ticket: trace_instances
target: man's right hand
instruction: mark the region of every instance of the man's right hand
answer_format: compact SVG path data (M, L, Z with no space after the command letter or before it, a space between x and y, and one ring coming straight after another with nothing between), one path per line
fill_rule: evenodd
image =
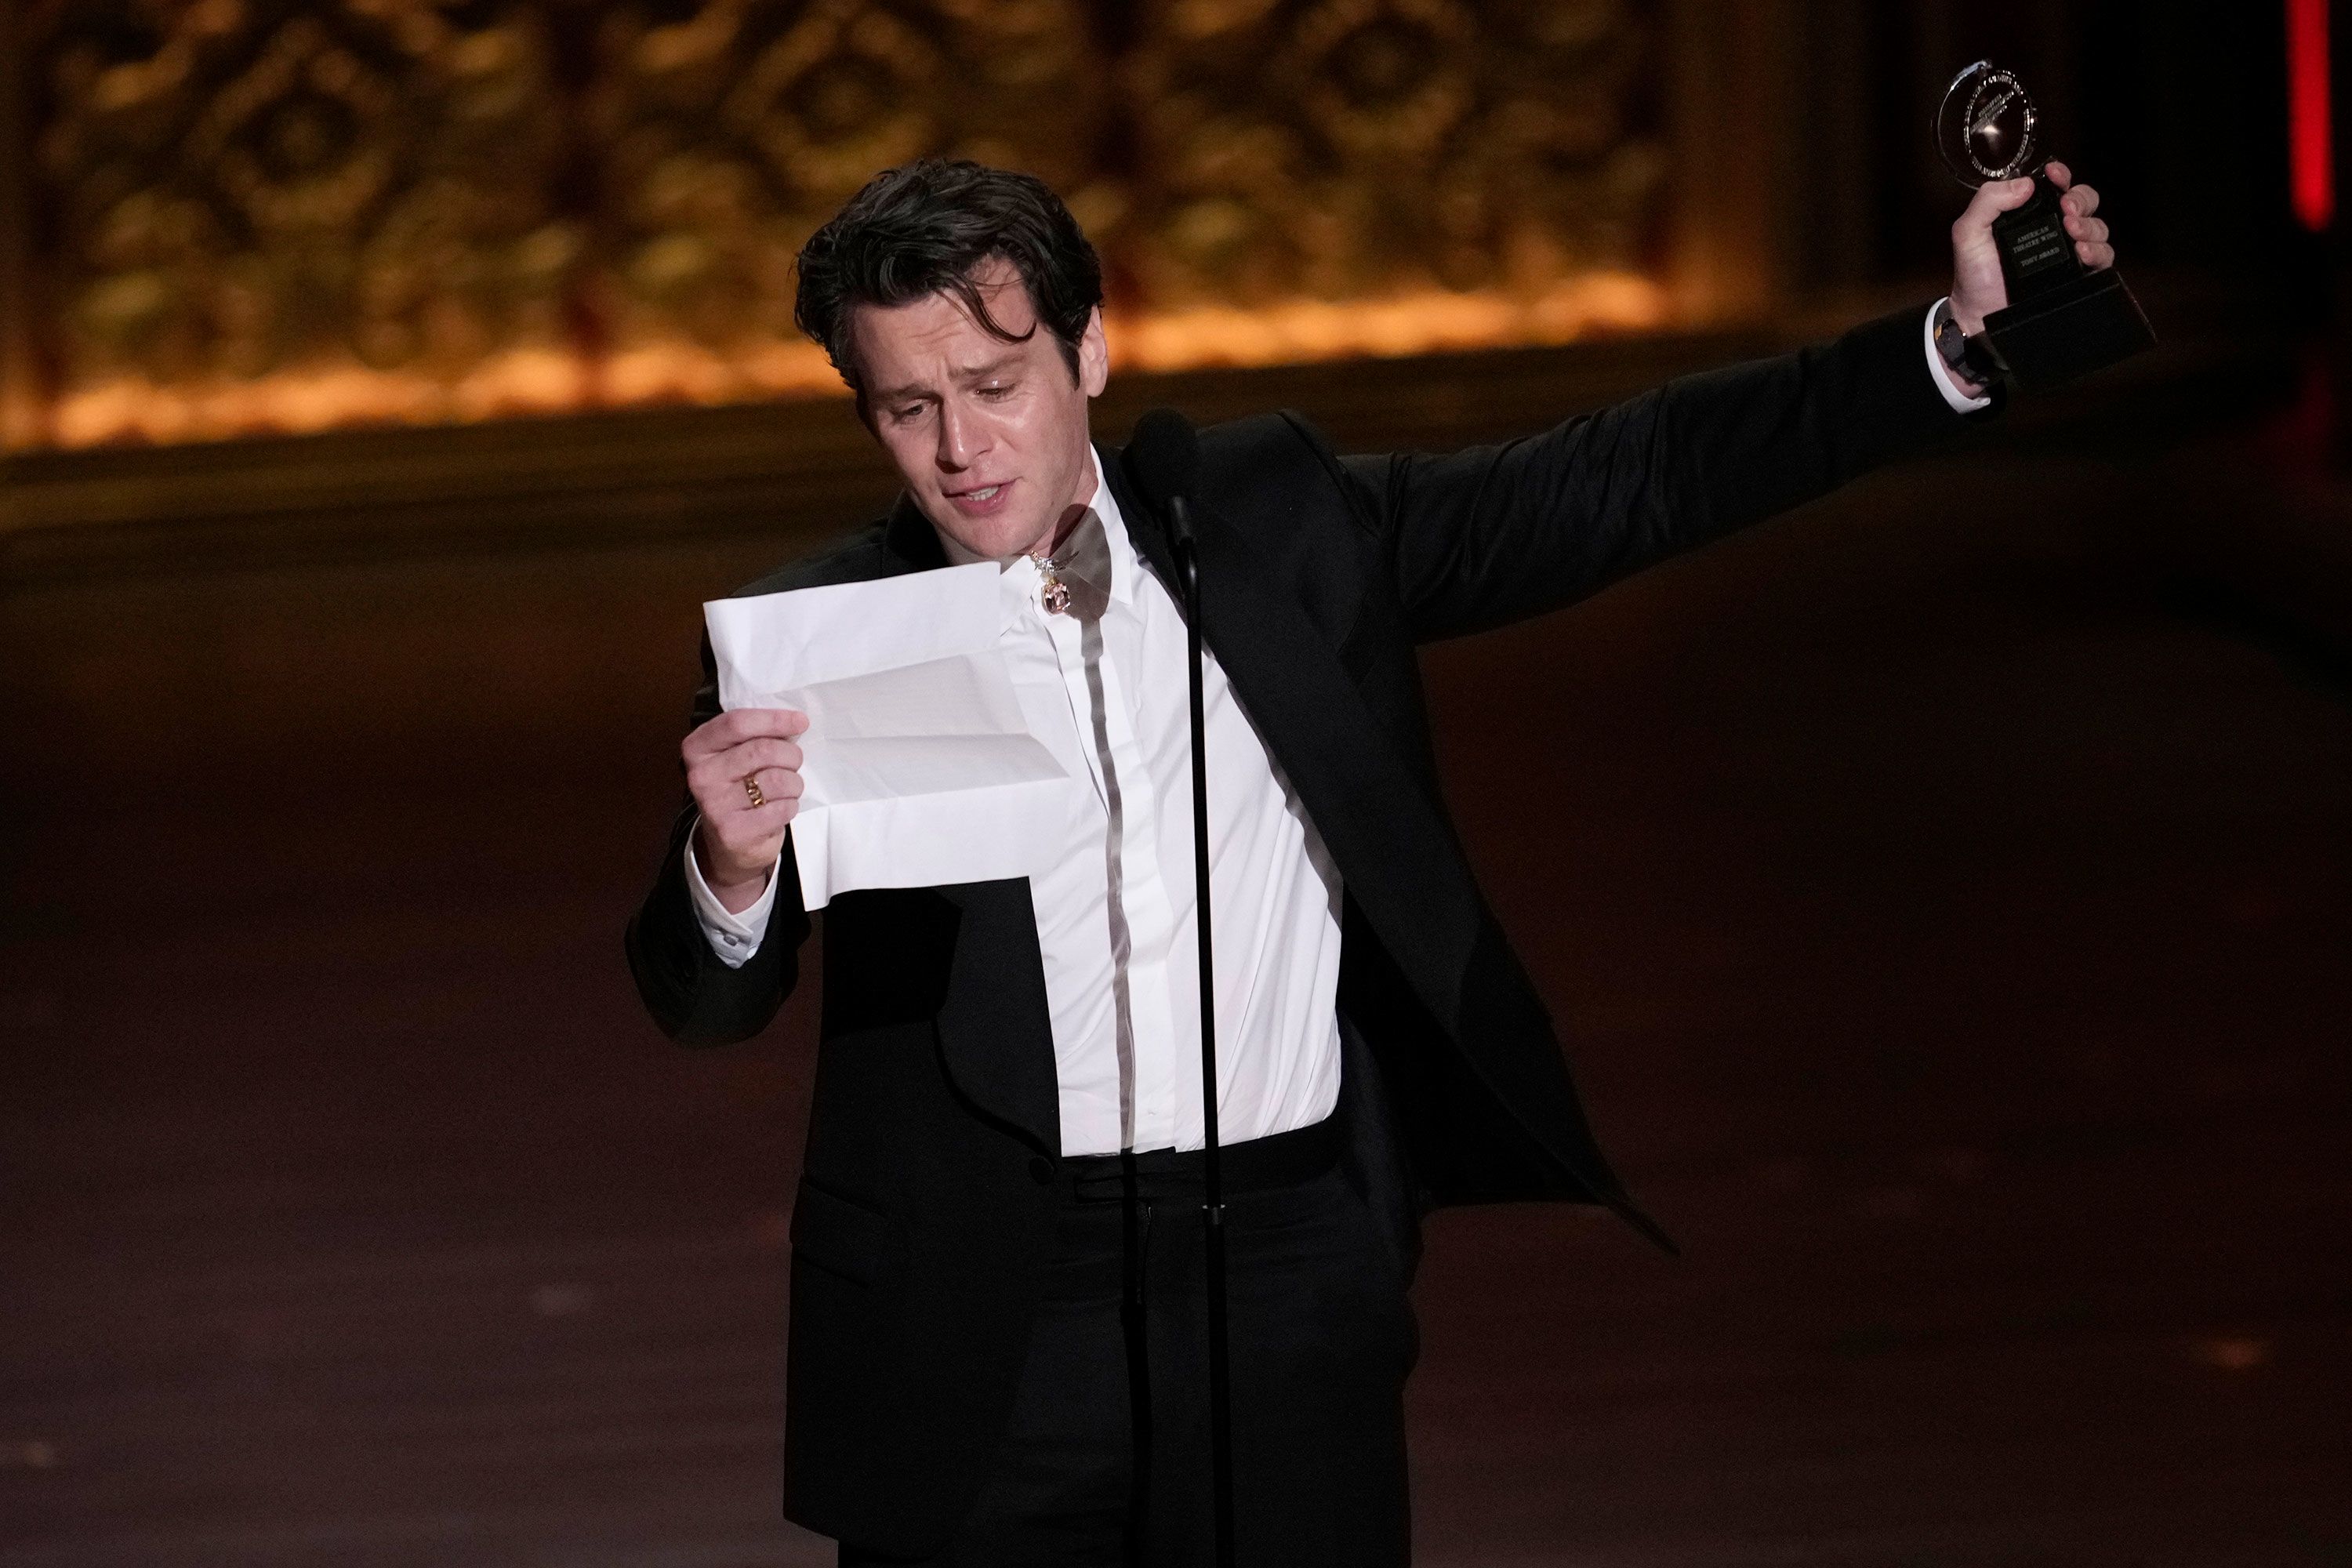
M802 748L793 740L809 727L805 714L782 709L744 709L722 713L694 730L681 745L688 788L699 810L695 855L707 886L730 912L740 913L757 901L781 856L783 840L803 791Z

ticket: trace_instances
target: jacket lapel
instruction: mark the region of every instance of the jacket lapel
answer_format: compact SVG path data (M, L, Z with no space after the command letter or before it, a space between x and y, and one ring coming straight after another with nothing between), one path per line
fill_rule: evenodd
M1202 579L1203 638L1307 808L1349 889L1433 1016L1453 1030L1458 1024L1463 976L1486 917L1484 904L1443 816L1380 728L1331 647L1317 634L1278 564L1255 558L1241 531L1212 500L1192 510ZM1133 537L1182 607L1172 550L1157 511L1145 505L1123 463L1106 460L1105 468Z
M983 1114L1010 1127L1049 1155L1060 1153L1059 1086L1051 1030L1051 1005L1045 988L1030 882L1024 878L939 888L936 891L960 916L943 1003L935 1018L943 1063L955 1088Z

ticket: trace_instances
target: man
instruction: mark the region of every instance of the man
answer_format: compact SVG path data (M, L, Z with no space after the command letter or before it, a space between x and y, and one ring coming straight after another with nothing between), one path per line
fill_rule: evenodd
M906 486L888 519L743 591L754 595L988 560L1002 566L1003 648L1026 717L1073 779L1050 868L1029 879L840 895L826 910L822 1043L793 1235L785 1510L841 1542L845 1563L1189 1564L1211 1561L1199 1205L1201 1118L1185 639L1166 531L1114 449L1089 444L1088 405L1108 377L1097 260L1058 199L1028 177L929 161L877 176L802 252L798 321L830 353ZM1450 455L1339 458L1289 415L1203 431L1199 505L1220 1103L1230 1218L1233 1415L1240 1562L1284 1568L1405 1563L1410 1550L1401 1394L1415 1346L1406 1294L1427 1205L1538 1197L1606 1204L1656 1239L1591 1139L1543 1006L1476 890L1442 804L1416 679L1414 644L1551 610L1648 563L1806 500L1949 429L1992 400L1937 349L1945 312L1970 335L2006 300L1989 225L2032 190L2021 181L1984 187L1958 223L1949 301L1863 326L1831 346L1686 379L1518 443ZM718 712L709 648L684 758L690 797L626 945L642 996L665 1031L689 1044L737 1041L764 1027L791 987L807 931L791 845L805 719L773 710ZM2089 265L2113 262L2091 189L2067 193L2065 226Z

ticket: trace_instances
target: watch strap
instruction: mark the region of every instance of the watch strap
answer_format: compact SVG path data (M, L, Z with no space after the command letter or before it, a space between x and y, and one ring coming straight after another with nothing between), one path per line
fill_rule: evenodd
M1990 388L1998 384L2004 371L1983 333L1970 336L1963 332L1948 298L1937 306L1934 321L1934 341L1938 353L1949 370L1980 387Z

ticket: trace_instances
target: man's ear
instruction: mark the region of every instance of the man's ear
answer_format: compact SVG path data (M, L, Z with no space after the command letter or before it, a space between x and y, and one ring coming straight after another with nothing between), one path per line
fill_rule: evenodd
M1097 396L1106 389L1108 373L1107 341L1100 307L1091 310L1087 324L1077 344L1078 370L1077 381L1080 389L1088 399Z
M835 368L853 395L855 410L860 422L878 442L879 437L871 415L871 407L862 376L856 374L857 349L858 303L851 300L845 307L847 331L843 334L845 353L849 363L845 366L837 363Z

